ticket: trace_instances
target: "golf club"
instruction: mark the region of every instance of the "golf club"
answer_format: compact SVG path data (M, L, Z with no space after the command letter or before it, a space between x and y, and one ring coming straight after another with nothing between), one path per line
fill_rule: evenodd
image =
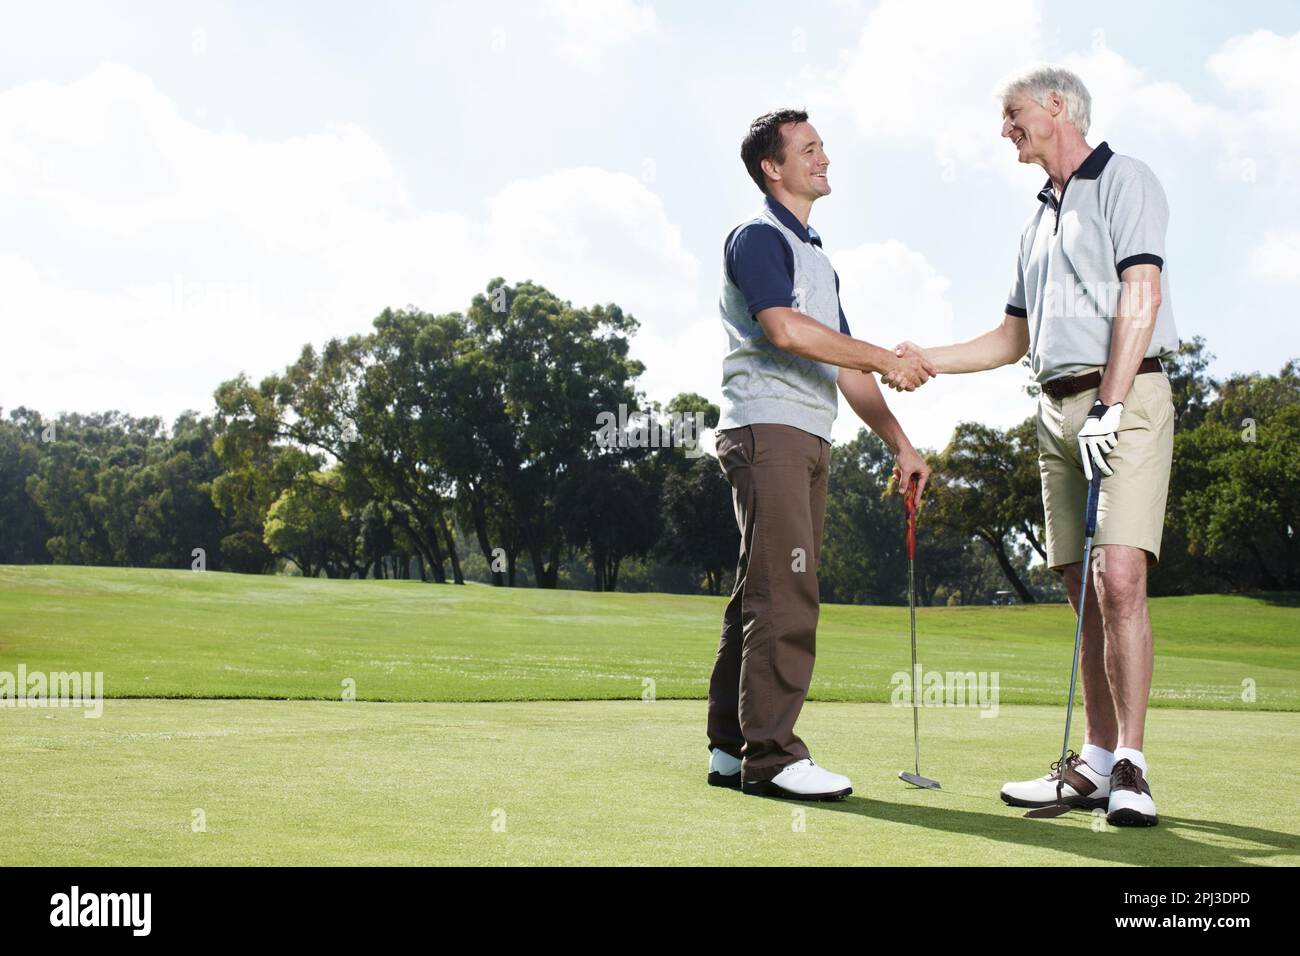
M1076 629L1072 662L1065 731L1060 759L1056 766L1059 775L1057 787L1057 803L1028 811L1024 816L1035 818L1048 818L1060 816L1073 809L1063 801L1063 788L1065 780L1067 752L1070 736L1072 710L1075 693L1086 597L1088 589L1092 543L1095 532L1101 476L1100 470L1094 466L1088 490L1085 530L1086 531Z
M900 772L899 778L916 787L928 789L941 789L940 782L920 775L919 768L919 676L917 668L916 631L916 609L914 583L914 571L916 532L916 500L917 482L914 476L905 495L906 541L908 561L908 586L912 666L912 697L914 724L914 773Z

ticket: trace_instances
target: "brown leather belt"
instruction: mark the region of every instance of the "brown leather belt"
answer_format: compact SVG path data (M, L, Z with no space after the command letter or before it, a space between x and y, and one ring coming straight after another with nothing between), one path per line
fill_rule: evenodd
M1102 377L1100 370L1081 375L1060 377L1041 384L1042 391L1058 401L1090 389L1099 387ZM1144 358L1138 367L1137 374L1163 372L1163 367L1158 357Z

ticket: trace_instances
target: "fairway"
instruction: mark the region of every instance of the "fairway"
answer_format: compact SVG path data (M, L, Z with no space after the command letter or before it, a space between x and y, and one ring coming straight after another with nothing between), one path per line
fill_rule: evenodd
M595 864L1006 865L1073 864L1208 865L1300 863L1300 822L1293 799L1279 800L1277 754L1296 754L1300 724L1294 715L1160 710L1151 716L1149 751L1162 822L1150 830L1093 828L1093 818L1078 811L1056 821L1025 820L996 797L1005 776L1038 774L1060 744L1057 709L1006 707L995 720L959 708L925 712L926 771L942 779L942 792L912 790L893 776L911 762L910 711L884 704L809 704L799 726L817 758L851 776L856 792L841 804L801 804L751 797L706 785L702 701L395 704L247 701L123 701L107 703L103 719L90 720L73 711L18 710L3 714L0 759L25 769L21 786L10 786L2 821L8 862L27 864ZM203 811L206 832L192 831L195 810Z
M987 717L976 706L924 708L922 771L943 782L942 792L911 790L894 777L912 761L911 710L889 705L892 673L908 669L906 609L823 606L817 672L799 728L818 762L851 776L855 793L840 804L797 804L754 798L705 785L704 697L723 601L707 597L519 590L75 567L0 567L0 671L103 671L107 699L99 720L70 709L0 708L0 760L23 771L8 788L0 814L10 864L909 864L1296 865L1300 860L1295 768L1300 745L1300 673L1294 600L1210 596L1153 600L1158 659L1146 750L1162 825L1149 830L1119 830L1078 811L1056 821L1029 821L997 799L1003 781L1040 775L1059 750L1073 618L1064 606L921 609L921 661L927 670L999 673L999 700ZM346 681L354 681L356 701L341 700Z
M650 680L657 699L701 698L712 666L725 599L697 596L438 586L409 581L337 580L155 570L51 566L0 566L0 669L103 670L108 697L246 697L339 700L344 680L353 680L359 701L436 701L641 699ZM1152 600L1157 659L1152 694L1153 706L1300 711L1300 614L1295 597L1205 596ZM1001 607L923 608L917 612L921 663L926 670L999 673L1001 703L1065 703L1074 616L1066 605ZM910 667L906 607L822 606L811 700L889 702L892 675ZM1250 681L1256 698L1249 706L1242 701L1243 681Z

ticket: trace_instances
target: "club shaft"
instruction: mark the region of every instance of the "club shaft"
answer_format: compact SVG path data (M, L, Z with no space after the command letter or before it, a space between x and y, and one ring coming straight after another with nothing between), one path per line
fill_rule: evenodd
M1062 781L1064 780L1065 762L1070 737L1073 705L1076 686L1087 591L1089 582L1090 560L1093 539L1090 534L1085 541L1080 591L1078 599L1078 613L1070 680L1069 695L1067 701L1067 715L1060 761L1058 767Z
M909 558L908 567L908 584L913 687L912 692L914 724L914 762L916 775L920 777L919 766L919 709L920 677L917 664L916 629L916 613L914 579L914 559Z

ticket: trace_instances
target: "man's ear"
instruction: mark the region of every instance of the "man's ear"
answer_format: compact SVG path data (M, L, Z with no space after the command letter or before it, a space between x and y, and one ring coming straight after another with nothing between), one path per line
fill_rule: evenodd
M1054 118L1064 111L1065 107L1064 100L1057 92L1053 91L1048 95L1048 110Z
M763 159L760 163L761 168L768 177L775 180L780 181L781 177L779 169L772 159Z

